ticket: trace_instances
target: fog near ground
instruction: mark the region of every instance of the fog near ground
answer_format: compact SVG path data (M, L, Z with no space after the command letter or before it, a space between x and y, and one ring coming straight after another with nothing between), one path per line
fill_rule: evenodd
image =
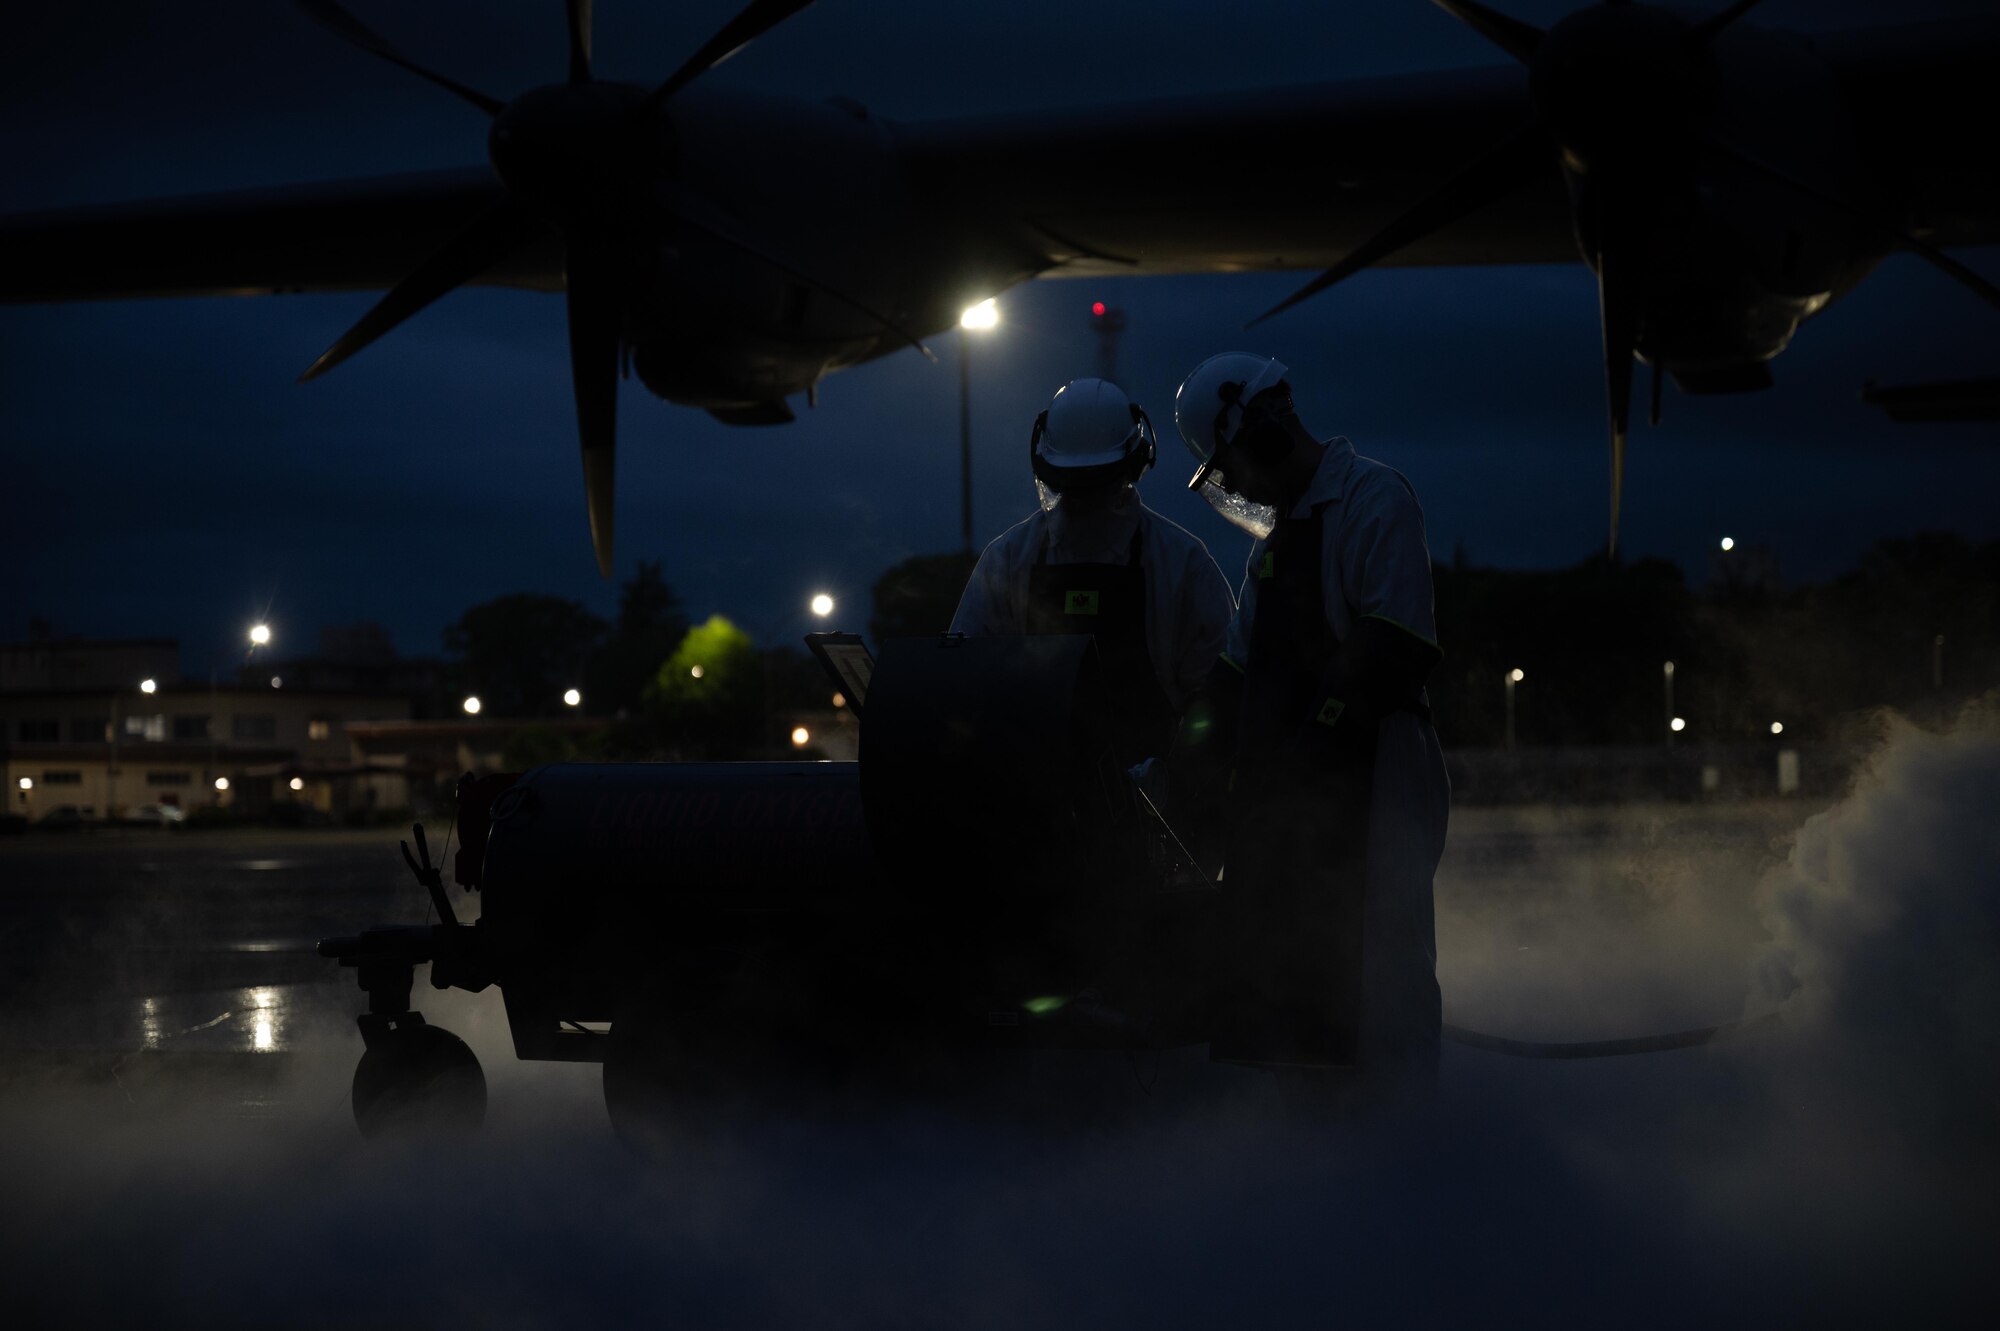
M1523 1323L1594 1318L1627 1325L1987 1322L1994 1310L1981 1272L1994 1247L2000 924L2000 726L1987 706L1938 735L1890 718L1852 792L1829 807L1461 810L1439 886L1440 969L1450 1021L1524 1039L1586 1039L1673 1029L1778 1010L1783 1025L1701 1050L1587 1062L1531 1062L1448 1046L1436 1110L1322 1124L1288 1119L1264 1077L1177 1054L1152 1063L1049 1055L1020 1065L1018 1104L876 1104L829 1120L762 1105L707 1151L662 1169L637 1165L610 1138L593 1068L514 1062L495 998L418 991L426 1015L466 1036L485 1062L493 1099L486 1132L468 1146L426 1149L360 1143L346 1114L358 995L335 995L267 1099L201 1071L129 1062L116 1080L65 1066L10 1079L0 1097L4 1301L44 1320L243 1324L625 1324L883 1326ZM1050 1108L1111 1102L1113 1116Z

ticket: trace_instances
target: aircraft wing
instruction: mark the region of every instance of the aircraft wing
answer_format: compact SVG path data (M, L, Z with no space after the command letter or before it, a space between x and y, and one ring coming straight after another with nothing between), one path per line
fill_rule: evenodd
M1525 74L1514 68L1488 68L1039 113L958 119L901 126L899 134L916 193L967 214L1017 224L1023 240L1066 274L1228 272L1329 267L1415 199L1531 116ZM1577 256L1564 183L1552 155L1547 171L1521 190L1401 251L1389 261L1400 265L1572 262Z
M1029 269L1077 275L1318 269L1333 265L1411 203L1532 117L1525 72L1515 65L1099 106L899 124L893 128L914 195L950 244L976 251L1008 232ZM488 168L480 167L0 217L0 303L390 288L504 195ZM2000 242L2000 161L1984 141L1990 70L2000 58L2000 21L1958 19L1806 37L1835 70L1863 153L1888 197L1872 200L1894 222L1939 245ZM1515 191L1395 252L1389 265L1439 265L1571 262L1577 257L1566 188L1554 160ZM562 252L553 233L475 278L482 284L561 290Z
M1228 272L1329 267L1480 153L1532 118L1526 72L1509 65L1134 104L928 122L899 127L906 158L920 195L965 214L1009 222L1057 274ZM1940 245L2000 243L2000 158L1989 145L1991 71L2000 60L2000 21L1981 17L1801 36L1837 77L1855 141L1881 194L1856 203L1878 210L1885 223ZM1515 191L1403 248L1384 261L1392 266L1564 262L1578 258L1565 187L1552 155L1547 169Z
M1930 244L1951 246L2000 243L2000 155L1993 150L1993 71L2000 66L2000 15L1981 16L1817 35L1812 43L1837 73L1864 159L1896 197L1875 202L1892 207L1900 223Z
M388 288L505 195L489 168L483 167L271 188L0 217L0 302L13 303L170 296L263 294ZM562 289L562 254L551 233L550 241L505 260L476 281L556 291Z

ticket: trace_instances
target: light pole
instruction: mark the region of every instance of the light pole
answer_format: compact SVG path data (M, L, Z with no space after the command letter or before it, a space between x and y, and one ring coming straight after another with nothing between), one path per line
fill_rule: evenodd
M1665 741L1668 747L1672 746L1673 736L1678 727L1675 726L1674 689L1675 663L1671 660L1666 660L1663 665L1664 716L1666 722Z
M209 743L209 759L207 776L211 779L211 787L215 792L214 801L219 807L221 793L229 788L226 784L217 785L218 747L218 680L220 653L211 656L209 699L210 709L206 721ZM247 631L248 646L244 658L245 667L252 661L256 649L268 645L272 640L272 630L268 623L258 622Z
M965 309L961 314L959 337L960 365L959 387L962 547L967 555L974 551L973 538L969 387L971 332L993 329L999 321L996 300L989 298Z
M118 762L121 727L120 706L123 691L115 690L111 699L108 738L109 757L107 767L106 817L108 821L116 816L117 805L116 796L119 771ZM139 682L139 691L149 696L157 690L157 682L150 677Z
M1513 751L1516 746L1515 701L1515 686L1525 678L1524 671L1518 667L1507 671L1504 676L1505 716L1505 746L1508 751Z

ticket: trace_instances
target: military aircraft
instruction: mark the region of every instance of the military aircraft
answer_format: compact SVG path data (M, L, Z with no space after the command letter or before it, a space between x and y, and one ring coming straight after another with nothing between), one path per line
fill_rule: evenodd
M388 289L382 300L305 371L308 379L332 368L457 286L480 283L564 292L592 537L602 571L611 569L617 381L631 372L654 394L738 424L782 423L825 375L932 337L972 302L1035 276L1325 270L1270 316L1371 264L1587 263L1598 277L1611 438L1613 551L1635 359L1651 366L1656 418L1663 376L1694 393L1758 388L1801 321L1853 288L1891 250L1912 250L1996 305L2000 292L1944 250L2000 239L2000 169L1982 139L1984 80L2000 53L2000 20L1978 18L1804 36L1758 27L1748 0L1696 12L1608 0L1540 29L1470 0L1434 0L1511 58L1489 68L1140 102L1117 107L893 123L850 101L809 102L713 87L705 73L811 1L754 0L656 85L594 78L591 3L569 0L567 77L504 100L415 62L333 0L297 0L302 11L359 51L402 67L488 115L487 167L14 217L0 221L0 301ZM1207 188L1188 189L1187 162L1214 162Z

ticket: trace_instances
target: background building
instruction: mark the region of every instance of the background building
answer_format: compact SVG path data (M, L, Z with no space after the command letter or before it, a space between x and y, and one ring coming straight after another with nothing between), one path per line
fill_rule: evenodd
M279 803L339 818L408 806L411 792L399 763L361 756L349 728L355 723L406 720L414 714L415 695L392 688L299 687L267 665L258 667L251 682L188 682L177 678L178 643L171 639L107 640L56 639L39 626L28 642L0 644L0 756L9 811L35 822L60 809L63 817L102 821L126 816L139 805L164 804L189 812L214 806L260 815Z

